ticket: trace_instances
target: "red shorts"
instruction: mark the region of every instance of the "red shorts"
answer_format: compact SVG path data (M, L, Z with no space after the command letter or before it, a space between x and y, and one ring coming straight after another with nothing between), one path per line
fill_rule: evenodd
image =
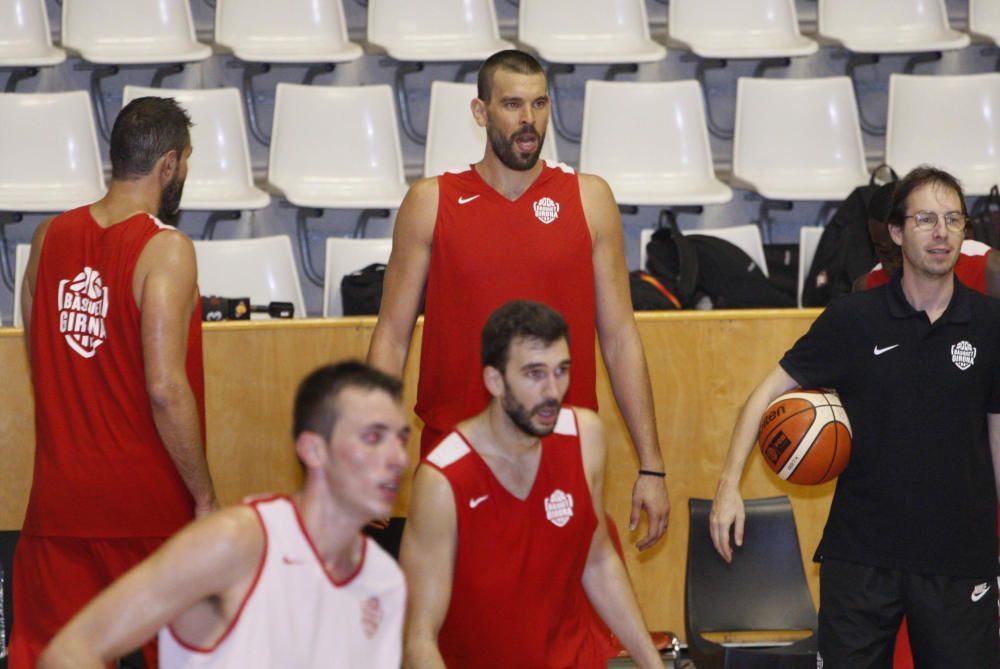
M166 540L159 538L87 539L71 537L41 537L21 534L14 555L11 587L13 599L12 627L9 649L9 669L33 669L39 656L56 632L95 596L117 578L157 549ZM157 665L155 638L143 649L147 667L155 669Z

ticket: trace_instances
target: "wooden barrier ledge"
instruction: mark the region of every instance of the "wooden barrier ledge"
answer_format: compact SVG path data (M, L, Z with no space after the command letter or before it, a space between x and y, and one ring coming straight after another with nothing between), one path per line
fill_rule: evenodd
M627 531L632 486L638 465L601 364L598 371L598 396L609 439L606 505L626 543L626 562L650 628L671 630L683 636L683 596L687 533L687 498L712 496L738 410L752 389L819 314L818 310L757 310L749 311L664 312L636 315L649 366L672 506L671 522L666 536L656 547L639 555L633 543L646 532L643 524L634 534ZM291 409L295 388L304 375L323 363L365 355L375 321L373 317L215 323L205 325L204 340L209 461L222 503L231 503L250 493L293 490L302 476L291 445ZM20 529L30 486L34 439L31 390L21 331L4 327L0 333L0 530ZM756 455L745 473L742 491L747 498L787 494L792 499L813 599L818 597L818 569L811 561L832 498L833 484L811 487L794 486L778 480ZM418 322L405 379L405 403L412 408L415 396L421 326ZM406 515L410 476L406 477L398 508L399 515ZM419 444L415 434L410 446L412 469Z

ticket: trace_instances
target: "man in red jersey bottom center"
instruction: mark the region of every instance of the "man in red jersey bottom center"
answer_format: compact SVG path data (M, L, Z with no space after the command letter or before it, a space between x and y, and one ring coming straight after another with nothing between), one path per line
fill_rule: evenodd
M517 667L527 669L606 669L604 647L590 622L587 599L642 669L664 666L650 640L625 570L608 537L601 500L606 453L601 419L590 410L562 405L570 377L569 333L565 320L555 311L537 302L513 301L497 309L486 322L482 335L482 378L492 398L484 411L462 422L431 451L417 471L400 555L411 593L407 616L404 654L407 668L417 669L451 667Z

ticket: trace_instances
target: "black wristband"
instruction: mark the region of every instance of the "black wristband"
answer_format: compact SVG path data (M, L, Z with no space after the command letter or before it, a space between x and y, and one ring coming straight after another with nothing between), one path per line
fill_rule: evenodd
M661 472L649 470L640 469L638 473L640 476L644 475L648 476L652 476L661 478L665 478L665 472Z

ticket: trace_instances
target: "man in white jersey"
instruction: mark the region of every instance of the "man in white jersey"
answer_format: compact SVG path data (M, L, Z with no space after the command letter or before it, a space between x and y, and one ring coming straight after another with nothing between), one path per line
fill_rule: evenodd
M407 460L408 421L401 407L401 382L359 362L346 362L317 369L299 385L294 411L295 448L305 470L305 485L293 495L256 498L209 515L188 526L95 599L56 636L38 663L42 669L101 667L137 647L159 631L161 666L166 669L298 667L396 669L400 666L405 590L404 576L390 556L359 532L370 520L390 516Z

